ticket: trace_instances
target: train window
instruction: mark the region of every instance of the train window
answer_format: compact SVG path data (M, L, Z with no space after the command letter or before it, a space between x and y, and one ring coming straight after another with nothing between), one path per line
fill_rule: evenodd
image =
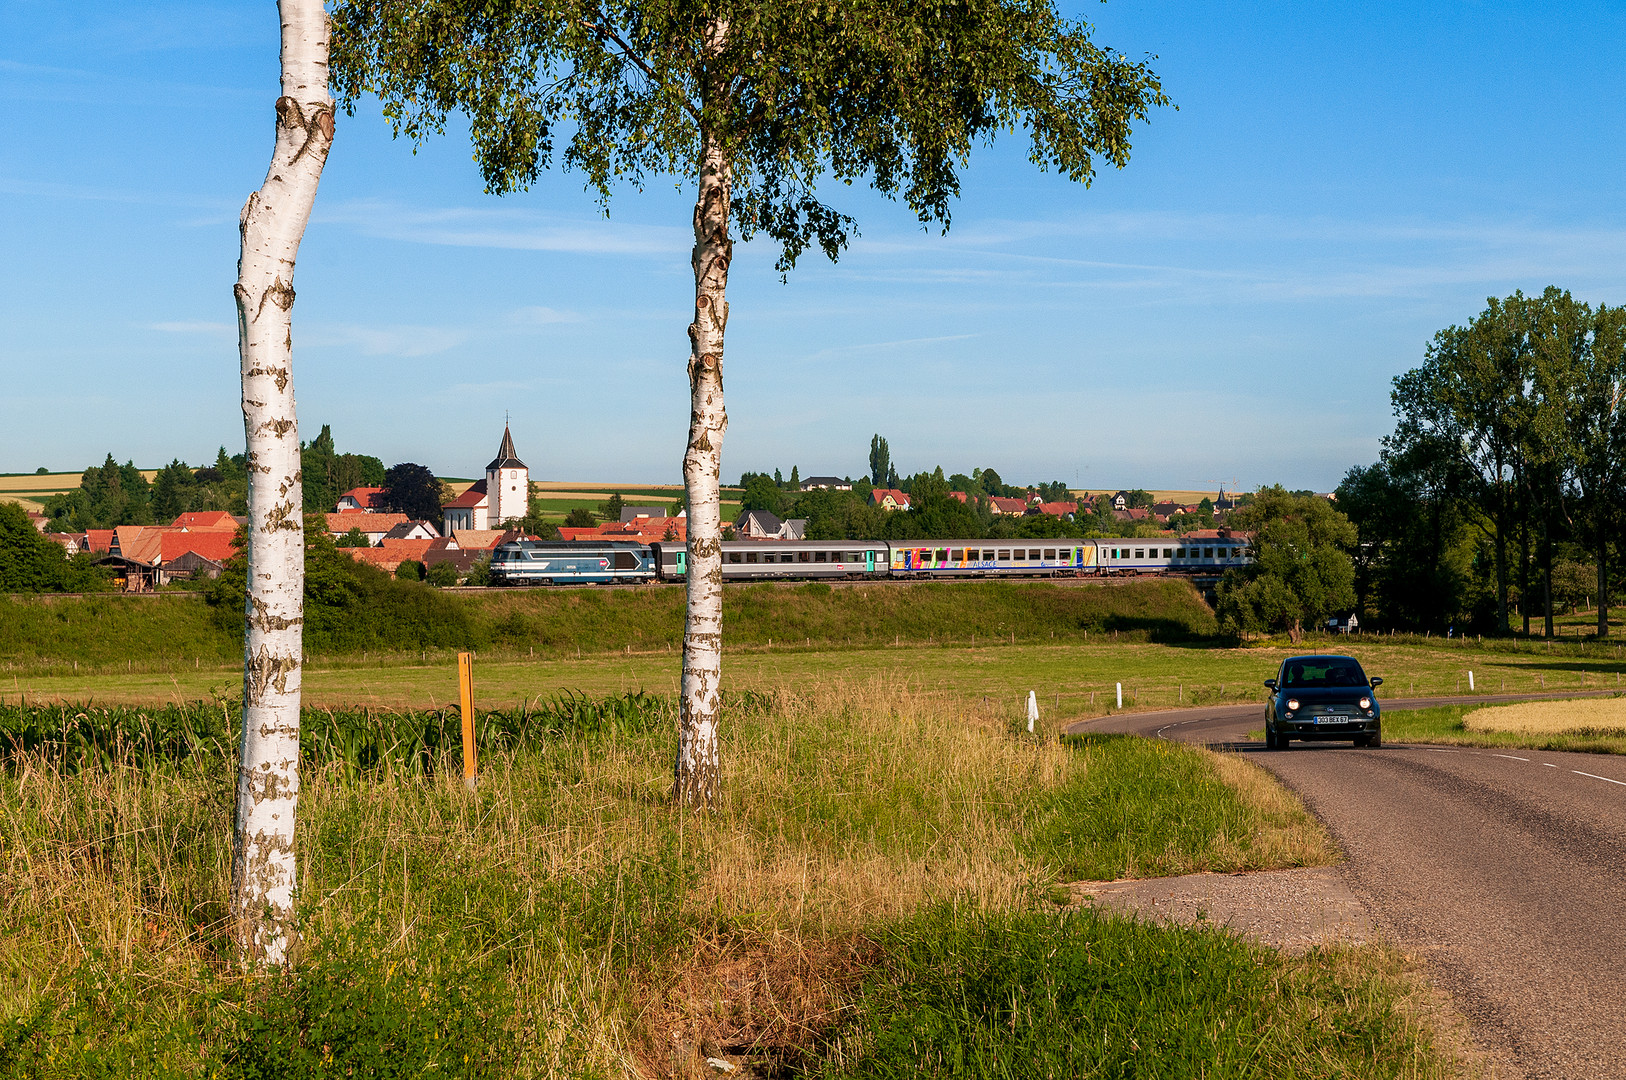
M798 562L810 562L810 553L806 551L801 551L796 553Z
M728 555L728 562L737 564L742 561L742 554L739 552L730 552Z
M1006 550L999 550L997 556L997 560L1010 560L1010 551Z
M822 563L827 561L827 552L823 551L818 551L813 554L813 561L815 562Z
M1043 552L1043 559L1056 559L1056 551L1049 549L1045 549Z
M948 561L950 553L948 549L938 549L936 552L936 562L940 565Z
M795 554L788 552L780 555L779 560L780 563L790 563L795 561Z
M758 552L747 552L745 555L745 563L758 563Z
M1145 557L1144 553L1144 549L1135 549L1134 556L1137 559L1141 559Z
M1203 548L1203 558L1210 559L1214 557L1214 549L1210 548Z
M1173 553L1173 549L1163 549L1163 558L1167 559L1172 557Z
M1185 558L1186 553L1185 549L1181 548L1176 550L1175 557L1181 559Z
M633 569L637 567L638 563L638 559L633 553L622 551L614 554L614 567L617 569Z

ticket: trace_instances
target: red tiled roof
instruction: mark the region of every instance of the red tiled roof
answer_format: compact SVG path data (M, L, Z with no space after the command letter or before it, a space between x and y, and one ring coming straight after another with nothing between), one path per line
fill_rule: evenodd
M377 513L352 511L345 513L335 512L324 515L329 532L342 535L352 528L358 528L365 533L383 533L397 525L409 521L405 514L395 513Z
M1076 514L1078 507L1076 502L1057 501L1053 502L1040 503L1037 508L1041 513L1060 517L1069 514Z
M961 491L950 491L949 496L955 499L963 504L968 503L968 497L966 493Z
M205 530L214 529L235 530L237 523L231 514L221 511L183 513L175 518L170 527L191 530Z
M444 504L442 509L463 508L474 508L487 499L486 480L478 480L456 498Z
M96 553L109 553L115 530L88 530L85 534L87 550Z
M413 559L421 561L434 542L432 539L414 539L384 538L378 550L393 552L403 559Z
M460 549L469 550L491 550L501 543L505 530L454 530L452 535Z
M401 563L413 556L393 549L377 548L339 548L338 550L359 563L365 563L393 573Z
M379 504L377 497L383 493L382 487L356 487L342 494L339 499L349 498L354 499L363 510L372 508Z
M871 501L879 506L890 495L896 505L903 508L908 508L910 504L909 496L898 489L884 488L874 488L871 492Z
M1028 504L1027 499L1009 497L991 497L990 501L997 512L1003 514L1022 514L1026 512Z
M161 558L164 563L168 563L180 557L189 551L217 563L223 563L236 554L235 526L232 531L213 529L192 532L166 531L161 535Z

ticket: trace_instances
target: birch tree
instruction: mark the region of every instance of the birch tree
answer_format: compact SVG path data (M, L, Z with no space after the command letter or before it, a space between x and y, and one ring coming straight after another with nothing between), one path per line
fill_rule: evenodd
M245 960L280 965L291 961L296 875L294 841L298 793L304 566L300 454L291 365L291 317L295 261L334 134L334 106L328 90L328 21L321 0L279 0L281 92L275 103L275 144L265 183L249 197L240 215L241 250L235 294L239 329L243 411L249 484L248 575L245 617L243 724L237 785L231 908L236 941Z
M720 460L727 424L723 387L728 282L735 240L763 235L777 246L782 276L813 243L834 261L853 235L854 220L817 197L817 185L864 183L907 204L922 223L946 227L971 148L1003 131L1026 131L1031 161L1088 185L1098 158L1120 168L1128 162L1131 125L1168 100L1148 65L1093 43L1089 25L1063 19L1048 0L734 0L505 0L340 0L335 6L335 85L348 105L365 92L377 93L397 132L418 139L442 130L450 112L465 112L488 192L526 188L555 155L554 130L564 132L561 156L605 202L616 184L666 173L693 184L693 315L687 328L690 425L682 462L689 514L686 614L675 796L687 806L706 807L717 797L722 631Z

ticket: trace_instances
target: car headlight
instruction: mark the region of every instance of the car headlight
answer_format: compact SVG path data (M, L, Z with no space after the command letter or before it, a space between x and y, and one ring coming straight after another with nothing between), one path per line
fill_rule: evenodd
M1359 701L1359 707L1362 709L1370 709L1372 704L1372 699L1369 697L1362 697Z
M1298 699L1287 699L1286 706L1287 710L1292 711L1296 711L1301 707Z

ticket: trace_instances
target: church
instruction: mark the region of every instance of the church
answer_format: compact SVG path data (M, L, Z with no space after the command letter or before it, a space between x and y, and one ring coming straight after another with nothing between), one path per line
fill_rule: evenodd
M529 491L529 470L517 456L509 428L505 425L504 434L496 456L485 468L485 478L476 482L458 497L443 507L443 535L451 536L454 531L498 529L503 523L523 518L528 511Z

